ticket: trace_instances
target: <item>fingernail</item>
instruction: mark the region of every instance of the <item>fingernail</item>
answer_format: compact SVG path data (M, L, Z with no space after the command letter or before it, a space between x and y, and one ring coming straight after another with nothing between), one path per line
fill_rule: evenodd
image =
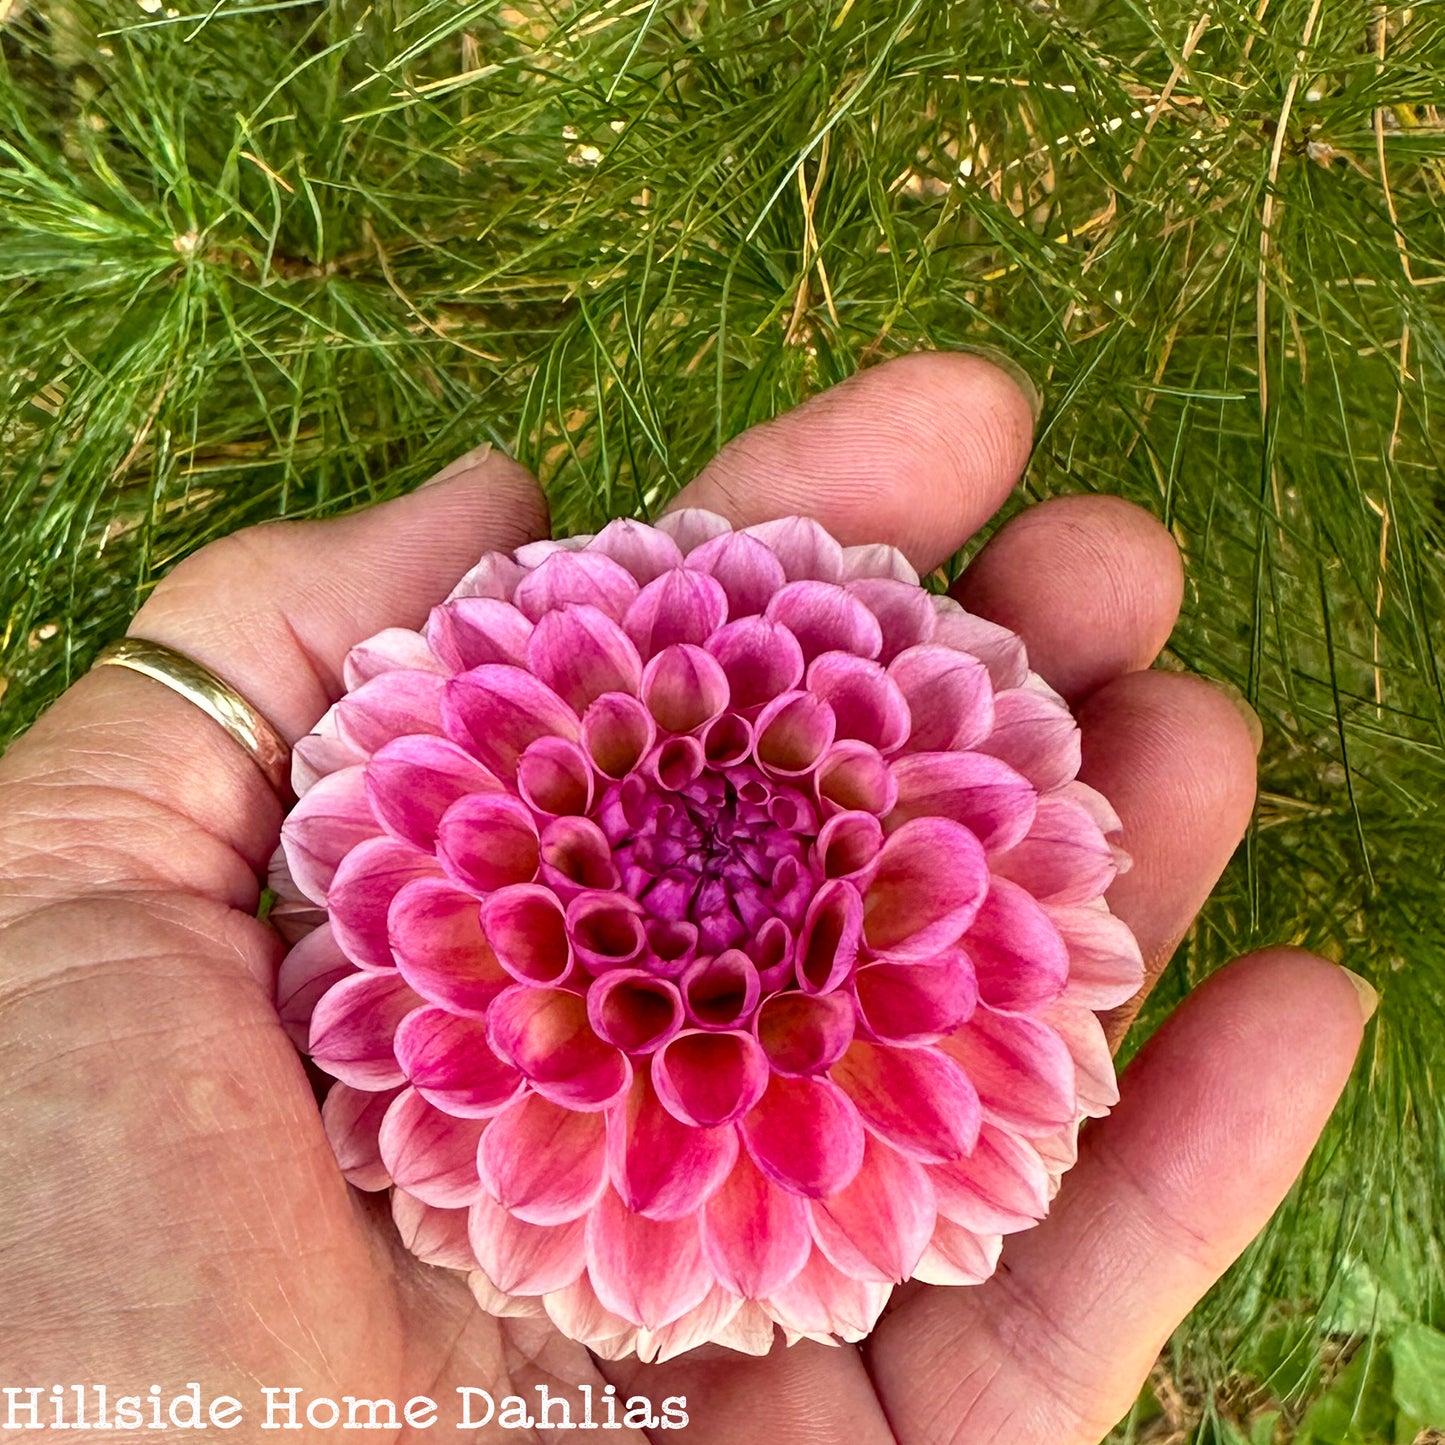
M1356 990L1363 1022L1368 1022L1376 1011L1379 1000L1378 992L1368 980L1351 970L1342 966L1342 971Z
M463 454L427 480L420 484L417 491L448 480L478 466L489 457L495 448L491 442L485 442Z
M1264 730L1258 714L1242 692L1235 684L1223 679L1211 678L1216 687L1232 702L1240 714L1252 739L1256 756L1261 752L1264 738Z
M1038 387L1026 371L1012 356L994 346L983 344L967 344L957 347L959 351L982 358L1007 374L1023 394L1028 402L1035 422L1039 421L1043 408L1043 397Z

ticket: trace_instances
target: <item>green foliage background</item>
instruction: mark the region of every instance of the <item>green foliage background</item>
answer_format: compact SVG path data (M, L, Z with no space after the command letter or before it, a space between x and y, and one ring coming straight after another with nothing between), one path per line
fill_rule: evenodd
M995 345L1015 356L1042 385L1048 406L1022 498L1093 488L1140 501L1170 525L1189 566L1185 612L1166 661L1236 683L1264 717L1263 794L1252 834L1161 987L1140 1034L1193 982L1240 949L1284 938L1345 960L1383 990L1356 1083L1300 1188L1270 1230L1176 1339L1120 1440L1388 1442L1445 1424L1441 1225L1445 965L1438 939L1445 775L1439 426L1445 353L1445 7L1314 0L692 0L269 0L224 0L179 12L152 0L0 0L0 743L24 727L109 638L169 564L209 538L261 518L323 514L406 489L466 446L492 438L540 471L562 531L656 508L724 438L879 357L919 346Z

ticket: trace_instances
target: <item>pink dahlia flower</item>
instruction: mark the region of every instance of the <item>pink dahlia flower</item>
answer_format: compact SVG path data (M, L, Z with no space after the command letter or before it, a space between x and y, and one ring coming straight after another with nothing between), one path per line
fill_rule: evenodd
M421 1259L465 1270L484 1307L498 1314L541 1314L601 1355L663 1358L709 1340L762 1353L780 1324L790 1339L855 1340L868 1333L897 1281L968 1284L991 1274L1004 1236L1043 1217L1083 1119L1116 1100L1111 1058L1095 1012L1126 1000L1142 982L1138 946L1101 897L1121 865L1118 818L1103 797L1079 781L1080 733L1066 704L1029 670L1019 638L924 590L899 552L884 546L843 548L816 523L795 517L736 531L716 514L685 511L483 558L418 632L387 630L350 653L345 695L295 749L297 805L284 827L278 917L297 940L279 976L279 1007L298 1042L335 1081L322 1113L343 1172L361 1190L390 1190L399 1231Z

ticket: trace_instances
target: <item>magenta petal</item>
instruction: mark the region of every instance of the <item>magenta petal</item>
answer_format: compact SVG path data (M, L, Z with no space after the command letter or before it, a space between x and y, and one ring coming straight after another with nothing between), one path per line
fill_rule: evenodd
M914 1278L924 1283L938 1285L972 1285L981 1283L990 1278L997 1268L1002 1241L999 1235L982 1236L941 1217L937 1221L933 1237L914 1271Z
M383 673L399 670L441 672L444 664L433 652L423 636L409 629L394 627L385 629L351 648L343 662L343 684L350 692L359 689L362 684Z
M773 594L787 581L781 562L763 542L744 533L727 533L700 545L688 555L686 566L715 577L727 593L729 618L736 619L763 612Z
M609 1180L628 1208L656 1219L678 1218L695 1213L720 1186L739 1155L736 1131L730 1127L698 1128L682 1123L661 1103L647 1076L639 1073L627 1095L607 1111Z
M697 547L714 538L732 532L732 525L726 518L702 508L683 508L664 513L656 523L656 529L673 539L682 554L686 556Z
M394 1182L424 1203L445 1209L467 1206L477 1197L480 1187L476 1160L478 1144L485 1121L456 1118L432 1106L413 1089L406 1089L393 1101L382 1123L378 1139L381 1155Z
M458 1117L485 1118L498 1112L515 1097L524 1084L518 1070L496 1057L488 1045L483 1021L454 1015L432 1005L415 1011L404 1018L396 1031L395 1054L412 1085L423 1098L441 1110Z
M953 1222L982 1235L1005 1234L1025 1229L1048 1214L1050 1185L1048 1172L1036 1149L1006 1131L987 1124L982 1127L975 1150L968 1158L929 1167L939 1213Z
M341 861L328 893L328 914L337 945L358 965L369 968L391 969L395 962L389 939L388 910L400 888L419 878L440 876L434 858L420 849L391 838L373 838L357 846Z
M1034 820L1038 800L1036 790L1027 779L999 759L985 753L965 751L914 752L893 760L890 766L897 790L897 802L888 819L891 828L917 816L943 816L966 826L989 852L1011 848L1025 836Z
M865 1141L864 1160L853 1180L837 1194L807 1203L813 1236L826 1257L850 1278L895 1284L909 1277L927 1245L937 1219L931 1183L924 1168L871 1135Z
M536 1295L567 1287L585 1270L585 1223L580 1219L546 1227L521 1220L483 1193L471 1205L468 1220L468 1237L478 1265L494 1285L507 1294Z
M601 1304L612 1312L652 1330L674 1321L701 1302L714 1282L702 1254L696 1218L656 1221L630 1211L612 1190L608 1190L588 1217L586 1227L588 1273Z
M634 645L616 621L593 606L574 606L541 616L527 646L527 666L580 715L597 697L610 692L637 693L642 678L642 664Z
M774 1074L789 1077L805 1077L825 1072L842 1056L854 1038L855 1012L852 996L843 992L819 995L790 991L776 994L764 1001L755 1018L754 1029Z
M746 953L737 948L711 957L698 957L681 975L681 988L690 1023L703 1028L731 1028L744 1025L753 1015L759 1000L761 988L757 967Z
M811 771L833 742L835 725L831 708L808 692L783 693L766 705L759 714L755 726L755 756L760 764L775 775L786 778L801 776Z
M393 1038L399 1021L422 1002L403 980L390 973L363 973L342 979L319 1000L312 1015L308 1050L319 1067L356 1089L377 1090L403 1084L405 1076L393 1052Z
M554 551L517 583L513 598L514 605L534 623L568 605L584 605L596 608L614 620L620 621L639 593L638 584L623 566L598 550Z
M438 734L442 731L441 706L446 680L434 671L399 670L381 674L346 695L338 702L330 715L337 736L368 755L398 736L417 734Z
M656 653L648 663L642 681L642 697L662 730L679 734L693 732L719 716L728 706L729 688L725 672L716 659L702 648L691 644L675 644Z
M400 974L422 997L455 1013L479 1018L495 996L510 983L483 934L477 899L441 879L419 879L403 887L394 899L388 914L388 934Z
M1081 733L1066 704L1053 693L1028 686L998 693L994 700L994 731L977 745L978 750L1000 758L1024 776L1041 792L1056 788L1076 777L1081 761Z
M633 1072L625 1054L595 1035L589 1023L587 1003L583 996L565 989L517 985L500 994L487 1011L487 1037L494 1053L522 1071L538 1094L566 1108L583 1111L604 1109L629 1086Z
M289 1037L298 1049L304 1051L309 1037L311 1015L318 1000L335 984L356 972L355 966L341 951L328 924L323 923L296 942L282 961L277 976L275 995L278 1015Z
M553 735L576 741L580 730L577 714L542 682L519 668L488 664L456 676L448 681L441 709L448 734L474 754L498 778L512 779L522 752L539 737Z
M815 1338L838 1337L854 1343L870 1333L886 1305L892 1286L881 1283L856 1279L836 1269L815 1246L804 1269L766 1300L767 1311L785 1330Z
M341 860L353 847L380 832L366 795L364 766L360 765L339 770L320 779L298 802L287 817L281 829L281 841L291 877L301 892L315 903L325 904L330 883Z
M533 626L532 622L508 602L491 598L468 597L447 602L433 609L426 624L426 637L431 649L451 673L463 672L485 664L521 665L526 657L527 645Z
M784 626L795 636L806 660L810 661L825 652L840 651L866 658L876 658L883 647L880 624L863 602L841 587L820 581L791 582L772 597L765 613L766 619Z
M1068 998L1096 1011L1115 1007L1133 997L1143 985L1144 971L1141 950L1130 928L1100 901L1089 905L1046 905L1046 910L1065 943L1069 957Z
M736 712L726 712L709 723L700 734L705 762L715 770L730 767L743 761L753 751L754 737L751 725Z
M392 1180L382 1159L378 1143L379 1130L386 1113L399 1091L391 1089L380 1092L358 1090L338 1082L329 1090L322 1108L323 1126L344 1178L355 1188L369 1192L375 1192L388 1188Z
M962 950L952 949L934 959L904 963L878 962L860 967L853 982L860 1022L874 1039L887 1043L931 1043L951 1032L972 1015L979 993L970 959Z
M624 567L641 587L667 571L683 565L683 554L677 542L663 530L627 518L618 518L608 523L587 545L587 551L603 552Z
M987 891L989 875L982 848L969 830L944 818L917 818L905 823L887 838L877 860L877 870L864 896L864 938L872 951L898 959L928 958L956 941L971 923Z
M560 902L550 888L534 883L522 883L493 892L481 907L481 927L501 967L520 983L545 984L560 983L572 970L572 948Z
M851 973L857 958L862 931L863 901L853 884L841 879L831 879L818 889L808 907L798 945L796 965L798 986L807 994L826 994L842 986Z
M483 894L516 884L532 882L540 864L539 839L530 810L518 799L504 794L474 794L459 799L444 815L438 827L438 857L445 871L462 887Z
M437 825L446 809L459 798L470 793L500 792L503 786L469 754L449 739L430 735L399 737L381 747L368 761L365 772L366 791L373 812L390 836L429 850L435 845Z
M1075 1066L1065 1041L1046 1025L1028 1017L1002 1014L980 1005L970 1021L938 1045L964 1070L977 1092L985 1117L1028 1137L1040 1137L1073 1122L1077 1114Z
M644 587L623 618L624 628L645 661L664 648L681 643L701 645L722 625L727 615L727 596L721 584L708 575L685 568L678 568L665 573Z
M746 527L745 534L764 542L778 558L789 581L816 580L828 583L839 583L843 577L843 555L841 545L819 524L810 518L791 516Z
M993 878L986 898L964 941L977 975L979 996L988 1006L1006 1011L1029 1012L1060 996L1068 978L1069 960L1065 945L1044 909L1022 888L1003 877Z
M940 1051L930 1047L896 1047L857 1039L829 1075L848 1095L869 1127L896 1149L926 1163L940 1163L963 1156L974 1148L980 1125L980 1101L966 1073Z
M584 890L611 891L620 885L608 838L591 818L576 816L554 818L542 831L540 881L565 902Z
M795 1277L806 1264L812 1245L805 1202L798 1196L774 1185L743 1151L722 1186L707 1203L701 1217L701 1242L705 1257L719 1285L745 1299L763 1299Z
M813 854L814 867L825 879L849 879L858 887L865 887L883 843L883 829L877 817L872 812L848 811L833 814L818 832Z
M932 640L976 657L987 666L995 688L1001 690L1022 686L1028 675L1027 654L1022 640L1007 628L966 611L950 598L934 597L932 601L936 614Z
M911 710L914 728L905 748L910 752L969 749L980 745L994 725L994 690L985 666L975 658L938 644L925 644L901 651L888 666L888 674L900 689Z
M488 1126L482 1139L477 1161L486 1194L524 1222L551 1226L578 1218L592 1208L606 1187L606 1124L601 1112L574 1112L529 1092L503 1110Z
M807 670L807 689L831 706L836 720L836 736L840 739L857 739L885 753L898 749L909 737L913 726L910 708L899 687L879 664L844 652L828 652L816 657Z
M995 872L1016 882L1041 901L1066 904L1087 902L1105 893L1118 871L1114 851L1088 810L1074 799L1053 795L1040 798L1035 820L1027 836L1011 850L995 855L991 862Z
M638 964L649 947L641 907L624 894L580 894L568 904L566 915L568 933L578 958L584 967L595 974L610 969Z
M889 814L897 799L897 785L888 764L872 746L853 740L844 740L833 744L818 762L814 777L814 787L824 818L843 810L868 812L880 817Z
M656 734L656 723L641 701L631 695L618 693L601 696L588 709L581 723L581 743L597 770L608 778L618 781L631 771L651 748Z
M680 1031L684 1020L683 1002L676 985L645 970L618 968L603 973L586 992L587 1017L598 1037L629 1054L639 1055L654 1052Z
M531 744L518 761L517 792L533 811L545 815L574 818L589 811L593 800L594 776L588 755L579 744L555 737L544 737Z
M857 1110L844 1091L826 1078L790 1079L774 1074L757 1106L741 1120L742 1137L751 1156L765 1175L792 1193L818 1198L836 1193L855 1177L864 1155L864 1128Z
M425 1263L443 1268L471 1271L476 1269L476 1261L468 1239L468 1211L462 1208L444 1209L429 1205L400 1189L393 1189L391 1199L393 1220L402 1243L409 1252Z
M865 604L878 620L884 638L878 660L886 666L902 650L932 641L936 615L931 595L915 584L890 578L877 577L848 582L847 590Z
M768 1064L756 1039L741 1031L713 1032L687 1029L674 1037L652 1057L652 1080L662 1104L681 1122L705 1129L735 1122L758 1103L768 1084Z
M796 639L787 629L762 617L745 617L720 628L706 642L707 649L721 664L728 680L733 709L742 711L759 707L780 694L794 690L803 677L805 666L802 651Z

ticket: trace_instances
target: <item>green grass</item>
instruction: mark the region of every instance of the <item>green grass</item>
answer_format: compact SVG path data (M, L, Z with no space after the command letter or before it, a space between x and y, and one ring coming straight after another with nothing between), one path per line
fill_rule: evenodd
M491 437L540 471L563 531L655 508L727 437L876 358L920 346L997 345L1019 358L1047 393L1042 435L1021 499L1095 489L1140 501L1171 526L1189 565L1185 610L1167 660L1238 684L1264 717L1263 795L1252 835L1161 985L1145 1027L1211 968L1253 944L1287 938L1349 962L1384 994L1355 1085L1302 1185L1268 1233L1180 1334L1121 1440L1399 1442L1445 1420L1445 1402L1421 1389L1444 1322L1441 1209L1445 964L1438 939L1445 775L1439 410L1445 401L1445 6L1278 0L1182 6L1171 0L818 0L808 3L403 0L205 4L183 13L109 0L0 0L0 741L16 734L78 673L172 562L211 537L265 517L317 515L404 490L467 445Z

